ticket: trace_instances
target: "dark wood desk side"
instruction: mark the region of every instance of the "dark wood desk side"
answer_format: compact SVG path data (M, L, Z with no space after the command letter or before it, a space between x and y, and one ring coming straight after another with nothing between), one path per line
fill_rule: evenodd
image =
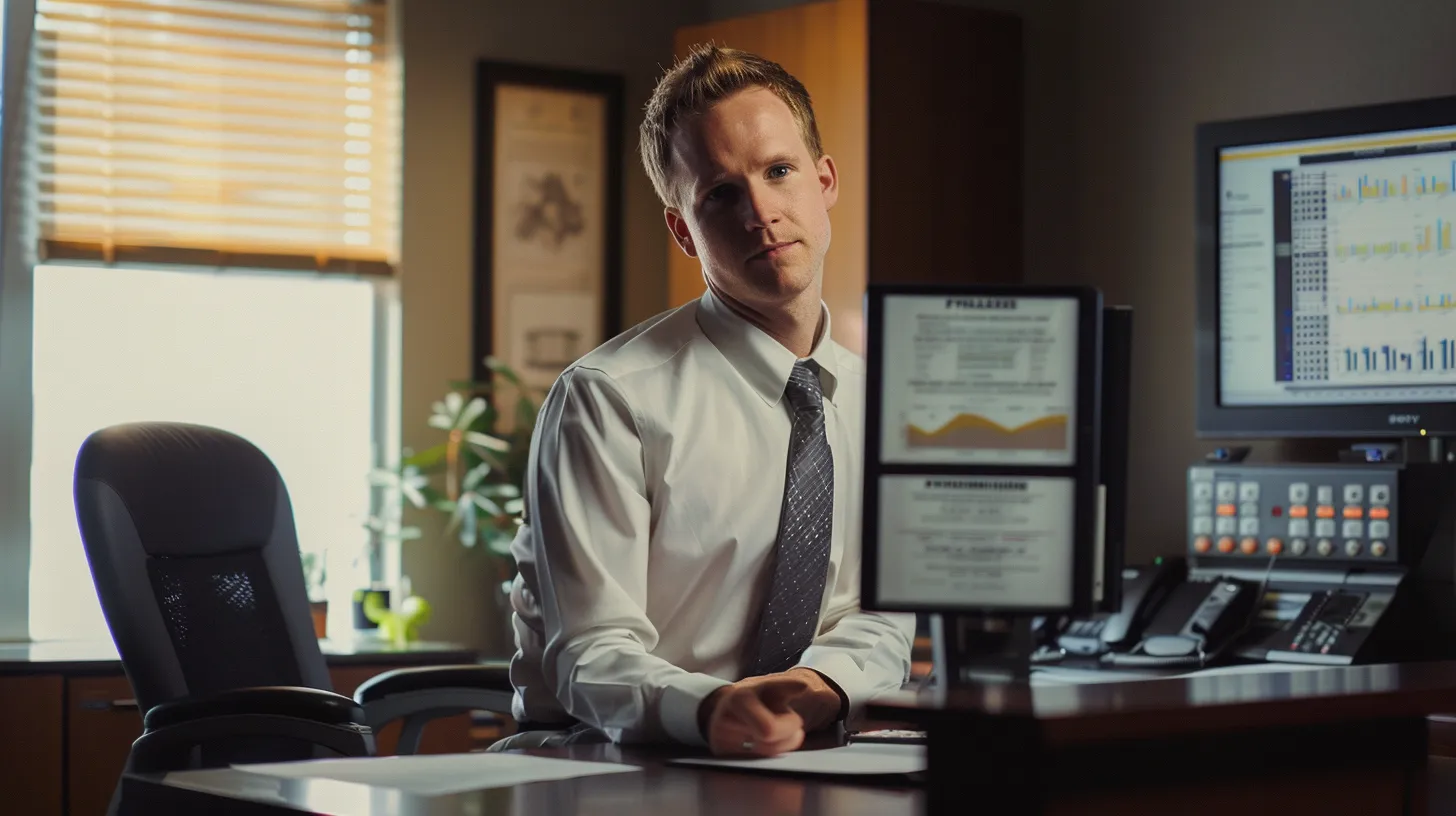
M1018 801L1036 800L1035 813L1168 813L1170 807L1182 814L1245 812L1277 803L1296 812L1375 814L1424 813L1429 715L1456 709L1456 663L1429 663L1215 676L1037 688L988 686L894 697L871 705L872 716L921 724L929 732L931 760L927 794L929 813L952 812L956 803L997 788Z

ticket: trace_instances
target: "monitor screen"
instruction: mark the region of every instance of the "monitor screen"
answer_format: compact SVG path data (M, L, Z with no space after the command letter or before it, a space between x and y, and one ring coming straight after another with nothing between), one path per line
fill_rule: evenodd
M1092 290L966 288L924 291L908 286L900 290L873 287L869 299L868 385L864 544L871 608L913 611L960 610L1024 610L1030 613L1088 607L1091 594L1097 458L1094 446L1101 300Z
M1273 436L1391 434L1456 429L1456 415L1441 403L1456 402L1456 253L1452 246L1456 207L1456 107L1441 111L1424 102L1210 125L1200 128L1200 159L1211 171L1200 178L1201 282L1200 432Z

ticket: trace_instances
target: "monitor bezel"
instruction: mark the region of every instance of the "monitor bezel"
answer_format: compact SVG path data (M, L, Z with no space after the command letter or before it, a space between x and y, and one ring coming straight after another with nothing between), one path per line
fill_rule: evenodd
M1456 434L1456 402L1398 402L1315 406L1270 405L1258 406L1230 406L1222 404L1219 350L1219 152L1226 148L1326 138L1336 138L1438 127L1456 127L1456 96L1442 97L1204 123L1196 127L1196 231L1195 434L1200 438L1313 438L1446 436Z
M1099 457L1103 304L1100 290L1092 287L982 284L869 284L865 295L866 339L866 388L864 422L864 452L861 521L861 606L875 611L1010 616L1088 615L1095 611L1094 582L1098 529ZM1070 466L914 464L886 464L881 462L882 371L884 298L898 295L952 297L1074 298L1078 303L1076 461ZM882 601L879 592L879 478L887 475L1072 478L1074 486L1073 552L1071 605L1065 606L1005 606L922 604Z

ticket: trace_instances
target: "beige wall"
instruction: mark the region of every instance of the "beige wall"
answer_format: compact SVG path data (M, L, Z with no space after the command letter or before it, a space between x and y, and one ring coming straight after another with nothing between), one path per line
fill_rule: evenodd
M1456 92L1456 51L1450 47L1450 32L1456 29L1456 5L1446 0L1411 0L1397 4L1340 0L1080 0L1075 40L1077 197L1065 200L1077 224L1076 264L1079 278L1102 286L1110 301L1131 303L1136 310L1129 558L1180 551L1185 469L1216 442L1195 440L1193 429L1193 135L1196 122Z
M431 402L439 397L448 380L468 378L471 370L472 323L474 78L476 61L482 58L622 73L626 83L624 151L624 326L659 312L666 304L666 266L661 210L636 157L635 128L655 78L671 57L673 30L699 8L696 0L638 0L629 3L594 0L532 0L528 2L460 2L456 0L407 0L403 5L402 38L405 65L404 160L401 298L403 302L402 438L406 446L422 447L437 441L425 424ZM430 600L437 614L422 632L427 639L458 641L490 650L500 646L487 560L428 528L425 538L407 543L402 565L416 592Z

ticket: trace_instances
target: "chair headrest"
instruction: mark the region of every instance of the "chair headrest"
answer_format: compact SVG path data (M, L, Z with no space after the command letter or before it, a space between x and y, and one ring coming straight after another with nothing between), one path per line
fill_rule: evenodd
M112 426L92 433L81 446L74 471L77 494L86 481L105 484L119 496L132 519L144 549L150 556L200 556L263 548L273 530L281 481L275 466L261 450L238 435L215 428L184 423L144 422Z

